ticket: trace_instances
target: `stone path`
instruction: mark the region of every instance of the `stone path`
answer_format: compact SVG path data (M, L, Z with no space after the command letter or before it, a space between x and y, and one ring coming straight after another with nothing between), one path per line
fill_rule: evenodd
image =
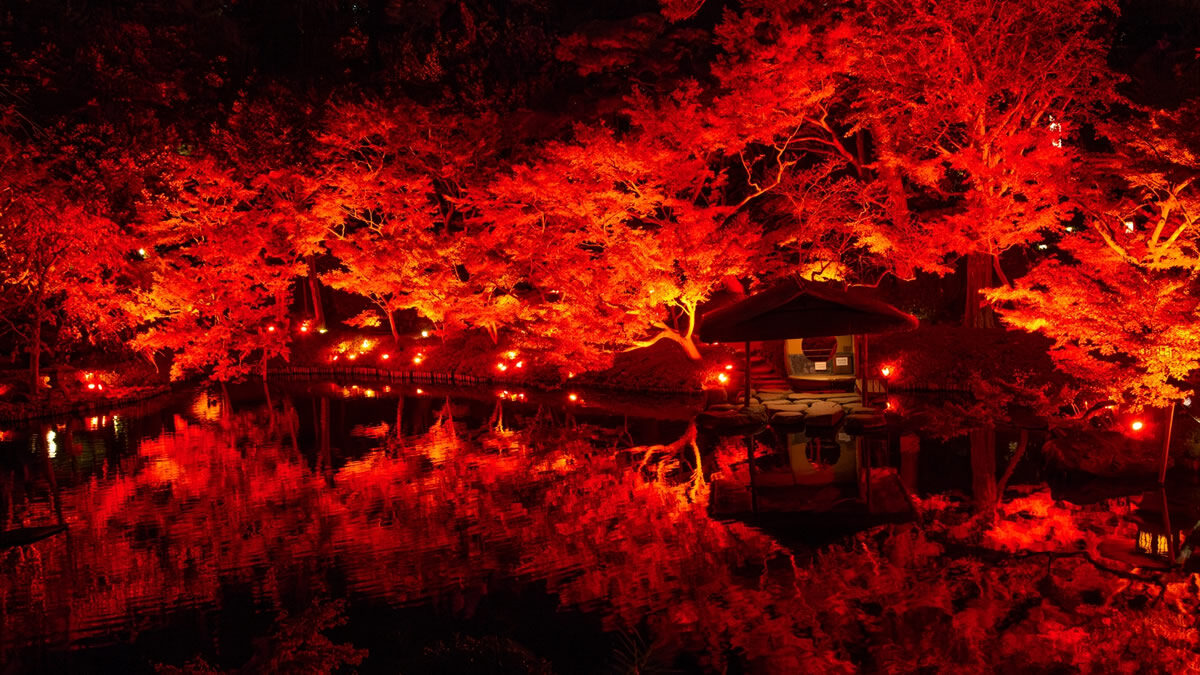
M795 392L779 390L752 390L749 409L743 409L741 396L737 396L732 402L712 405L699 415L698 422L704 427L719 430L735 431L754 424L768 423L776 427L797 430L802 428L817 429L833 429L841 427L848 433L860 433L885 429L886 423L882 410L876 407L861 405L861 395L850 392Z

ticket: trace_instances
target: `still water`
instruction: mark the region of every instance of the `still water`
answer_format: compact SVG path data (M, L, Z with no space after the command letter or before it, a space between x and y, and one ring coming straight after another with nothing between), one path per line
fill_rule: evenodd
M320 667L356 662L365 671L462 672L492 664L497 672L590 672L654 668L708 669L746 659L762 636L763 604L788 603L783 583L763 576L775 561L790 569L789 552L749 527L710 519L687 458L626 450L636 444L670 443L685 432L687 421L597 419L520 400L455 400L425 393L314 385L287 390L235 392L231 400L203 391L150 410L49 423L7 434L3 449L4 528L67 523L69 530L31 545L0 550L0 662L4 672L138 672L197 659L218 668L251 668L288 658Z
M820 602L827 582L805 568L813 552L738 521L710 515L712 473L746 455L741 439L700 437L697 443L666 447L688 432L688 420L662 404L645 417L587 412L587 407L554 405L517 393L482 392L474 399L437 392L316 383L218 392L199 391L114 414L51 422L6 432L0 444L3 529L63 523L69 529L29 546L0 549L0 672L150 672L177 666L286 672L354 667L365 672L580 672L803 671L819 661Z

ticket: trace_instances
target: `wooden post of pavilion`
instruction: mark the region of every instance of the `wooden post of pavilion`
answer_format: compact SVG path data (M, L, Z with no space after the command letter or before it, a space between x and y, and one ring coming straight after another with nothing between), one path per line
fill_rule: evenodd
M868 348L868 335L865 333L859 336L860 344L860 352L858 360L861 374L861 402L864 406L869 405L869 373Z
M747 464L752 512L757 514L757 499L755 485L755 477L756 471L754 463L755 445L753 434L747 434L746 438L747 456ZM744 392L743 409L749 416L751 389L751 360L750 341L745 341L744 381Z
M745 348L744 375L744 391L743 408L748 409L750 405L751 385L750 375L751 371L751 362L750 341L745 341Z

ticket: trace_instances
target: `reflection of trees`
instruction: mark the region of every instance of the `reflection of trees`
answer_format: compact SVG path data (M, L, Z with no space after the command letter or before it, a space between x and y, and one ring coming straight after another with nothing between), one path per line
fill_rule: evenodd
M190 426L179 420L175 433L143 441L112 475L61 491L61 504L72 531L25 553L9 552L0 559L0 627L6 640L83 639L153 625L157 613L183 607L218 607L222 587L235 582L253 587L260 606L272 611L284 607L293 583L309 581L318 593L332 567L355 596L368 595L399 605L428 604L465 614L497 584L543 581L565 606L601 613L611 630L636 631L700 655L707 667L721 669L730 659L747 661L751 671L803 672L851 669L850 665L906 668L958 662L971 670L1001 651L1016 655L1019 637L1057 659L1076 647L1088 629L1102 632L1118 648L1146 657L1154 646L1186 636L1169 626L1174 609L1157 604L1143 616L1125 603L1113 581L1061 560L1051 574L1068 589L1044 598L1038 583L1047 576L1045 560L1029 559L984 566L977 558L952 557L914 526L861 535L852 547L823 552L810 567L801 567L771 539L753 529L708 518L703 487L697 483L666 484L693 456L637 449L627 453L597 448L574 429L466 432L444 419L420 435L396 439L326 475L329 466L310 469L281 429L275 437L262 413L237 412L217 425ZM1111 599L1095 612L1074 609L1079 594L1097 589ZM1101 620L1115 611L1131 629L1118 641ZM637 465L652 456L678 471ZM738 456L736 449L718 448L717 458Z
M238 411L218 425L192 426L178 418L176 432L143 441L112 475L63 491L62 502L71 535L44 543L36 557L9 557L0 587L0 602L18 610L3 613L4 634L26 640L48 636L75 641L142 625L158 610L219 604L222 585L241 581L256 589L257 601L273 611L282 608L290 579L320 577L331 561L341 568L352 590L401 604L431 602L465 612L499 580L545 580L567 605L602 611L613 629L632 629L645 619L656 632L683 634L683 645L719 659L730 644L758 654L755 643L802 646L791 634L791 620L751 632L745 624L780 599L750 576L744 580L733 571L780 553L772 541L748 529L717 524L687 498L689 486L666 489L623 466L610 450L598 450L577 436L543 429L538 433L490 431L472 438L443 421L421 435L396 441L343 466L328 483L301 459L282 430L275 438L262 414Z

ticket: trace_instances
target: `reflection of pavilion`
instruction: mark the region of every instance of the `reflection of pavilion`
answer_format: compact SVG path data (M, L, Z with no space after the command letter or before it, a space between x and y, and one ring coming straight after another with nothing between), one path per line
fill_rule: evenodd
M746 441L754 457L753 463L743 460L728 468L724 474L714 479L712 505L714 512L720 515L738 515L776 513L820 515L823 524L838 526L904 520L912 516L912 505L895 467L889 465L889 445L886 436L855 436L828 431L811 435L802 432L780 434L778 447L765 446L765 452L758 452L758 441L748 436Z
M810 437L802 433L787 433L788 458L795 485L813 485L853 483L857 479L858 459L858 444L848 436L840 434L835 438L817 436Z

